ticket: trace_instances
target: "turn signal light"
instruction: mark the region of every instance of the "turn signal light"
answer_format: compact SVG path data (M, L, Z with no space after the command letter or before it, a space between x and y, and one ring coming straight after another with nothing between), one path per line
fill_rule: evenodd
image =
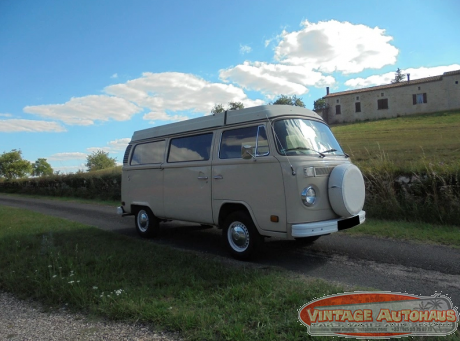
M279 223L279 217L275 215L271 215L270 217L270 221L273 222L277 223L278 221Z

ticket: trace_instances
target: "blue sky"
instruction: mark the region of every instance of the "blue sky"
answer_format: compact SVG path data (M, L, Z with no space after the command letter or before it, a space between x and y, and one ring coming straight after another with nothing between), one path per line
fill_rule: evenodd
M0 0L0 153L21 148L24 158L32 162L45 157L55 170L67 173L85 169L86 156L97 149L103 149L120 162L125 148L135 130L142 129L209 114L214 104L240 100L246 107L268 103L281 94L301 96L308 108L313 108L313 101L325 95L327 85L333 92L389 83L398 67L411 74L411 80L460 69L459 19L460 2L456 0L394 1L282 1L278 0L190 1L52 0Z

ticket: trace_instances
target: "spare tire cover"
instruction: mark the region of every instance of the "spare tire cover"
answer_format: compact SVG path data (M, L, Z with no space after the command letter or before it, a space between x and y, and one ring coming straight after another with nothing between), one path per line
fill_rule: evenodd
M363 208L365 197L365 186L362 174L358 167L352 164L343 164L335 167L332 171L329 178L328 189L329 201L334 212L340 216L347 217L358 214Z

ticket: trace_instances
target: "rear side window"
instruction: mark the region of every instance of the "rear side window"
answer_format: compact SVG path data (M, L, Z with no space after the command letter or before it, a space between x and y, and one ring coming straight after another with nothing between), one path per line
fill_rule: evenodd
M161 141L158 141L147 143L140 144L136 145L131 160L131 165L155 164L162 163L164 155L165 147L165 140Z
M255 126L251 127L241 128L224 131L222 135L219 157L223 159L241 158L242 145L250 145L253 149L253 154L256 156L264 156L269 154L269 150L265 127L263 126Z
M213 134L211 133L206 134L176 138L171 140L168 158L168 162L172 163L173 162L201 161L209 160Z

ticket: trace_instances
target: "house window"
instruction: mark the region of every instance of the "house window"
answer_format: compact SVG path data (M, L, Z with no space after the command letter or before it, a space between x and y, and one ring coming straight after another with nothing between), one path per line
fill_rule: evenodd
M355 105L355 112L361 112L361 106L360 102L356 102Z
M359 96L356 96L356 100L359 100Z
M458 81L455 81L455 84L458 84Z
M426 93L423 93L419 94L414 94L412 95L413 101L413 105L427 103L427 95Z
M336 103L339 103L339 99L338 100L337 98Z
M341 113L341 106L340 105L336 105L336 115L340 115Z
M384 97L384 93L381 93L381 97Z
M418 87L418 91L419 90L422 88Z
M388 99L380 99L376 102L378 102L378 110L388 109Z

